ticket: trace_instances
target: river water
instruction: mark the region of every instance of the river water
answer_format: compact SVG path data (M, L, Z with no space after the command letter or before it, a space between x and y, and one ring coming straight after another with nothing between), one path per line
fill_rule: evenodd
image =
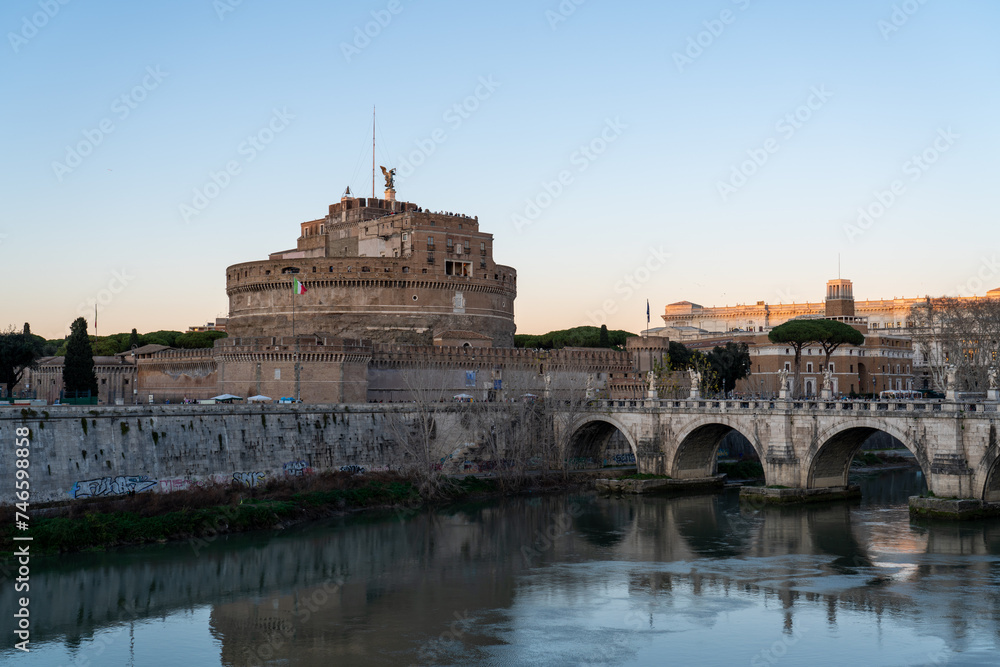
M471 665L995 665L1000 661L1000 522L932 523L910 521L905 501L924 487L919 471L897 471L860 479L863 501L808 507L741 508L735 493L675 498L603 498L590 494L532 497L457 506L429 512L344 517L286 530L222 537L208 544L180 543L33 560L31 576L32 652L14 651L8 610L15 609L13 587L7 581L0 594L4 631L0 663L24 666L107 665Z

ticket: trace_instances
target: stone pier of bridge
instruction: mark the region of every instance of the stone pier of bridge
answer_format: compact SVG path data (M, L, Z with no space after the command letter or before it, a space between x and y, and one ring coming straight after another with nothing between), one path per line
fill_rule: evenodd
M758 400L596 400L583 407L558 412L554 421L555 435L565 459L576 457L599 457L610 437L618 430L628 441L636 457L638 471L684 479L704 478L715 474L717 448L724 437L735 429L751 443L763 465L767 485L807 490L847 488L851 461L868 437L879 431L893 436L912 452L925 476L929 491L940 497L969 498L993 502L1000 501L1000 484L996 402Z

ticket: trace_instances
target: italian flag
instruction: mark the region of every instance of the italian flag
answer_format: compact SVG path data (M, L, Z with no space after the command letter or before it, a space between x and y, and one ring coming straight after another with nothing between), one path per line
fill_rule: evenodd
M301 282L297 278L293 278L293 292L296 294L304 294L307 290Z

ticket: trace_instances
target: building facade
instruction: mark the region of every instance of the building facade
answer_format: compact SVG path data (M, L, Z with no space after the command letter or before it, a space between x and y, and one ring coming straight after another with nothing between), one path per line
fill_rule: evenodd
M271 254L268 259L232 265L227 270L227 292L230 304L227 330L231 336L242 338L290 336L300 333L324 332L340 338L372 340L376 342L428 345L449 332L479 332L497 347L513 347L516 270L493 261L493 235L480 231L478 218L449 212L427 212L413 203L395 201L393 190L387 190L385 199L343 197L341 202L331 205L326 217L302 223L296 248ZM304 286L306 292L292 295L294 278Z

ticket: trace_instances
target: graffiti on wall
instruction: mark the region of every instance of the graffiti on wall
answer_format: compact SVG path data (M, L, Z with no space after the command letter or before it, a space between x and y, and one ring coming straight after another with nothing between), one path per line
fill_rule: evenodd
M313 468L309 466L307 462L303 460L285 462L283 465L284 474L288 476L295 476L299 477L313 474Z
M122 495L128 495L148 491L156 487L158 482L144 475L126 476L104 477L96 479L80 481L75 483L71 492L72 497L76 499Z
M360 474L366 472L366 470L364 467L356 465L346 465L340 467L340 471L355 474Z
M234 481L250 488L254 488L263 481L265 476L263 472L235 472L232 477Z
M616 454L613 456L613 460L616 465L620 465L635 464L636 462L635 455L632 453L628 453L624 454Z
M159 492L165 493L203 487L220 484L225 484L232 481L231 475L223 474L214 474L203 478L187 479L189 478L179 478L163 480L159 480L158 487Z

